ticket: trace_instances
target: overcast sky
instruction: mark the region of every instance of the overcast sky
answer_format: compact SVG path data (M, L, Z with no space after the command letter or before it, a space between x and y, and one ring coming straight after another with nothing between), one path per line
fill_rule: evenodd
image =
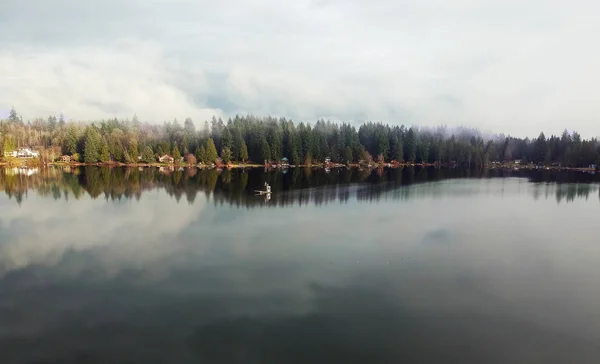
M312 122L318 117L359 122L369 120L409 125L461 125L516 135L536 136L541 130L558 134L565 128L574 129L586 136L600 135L598 96L600 53L598 44L600 3L592 1L514 0L364 0L248 0L195 1L175 0L1 0L0 5L0 109L8 110L13 105L25 119L63 112L68 118L85 120L137 114L141 119L155 122L190 117L198 124L216 114L226 117L238 113L283 116Z

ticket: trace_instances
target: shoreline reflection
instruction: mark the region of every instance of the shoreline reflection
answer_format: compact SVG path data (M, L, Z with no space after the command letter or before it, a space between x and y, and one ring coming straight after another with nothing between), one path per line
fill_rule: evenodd
M179 202L183 198L192 205L198 194L203 194L216 205L229 205L248 208L315 204L344 203L352 199L362 202L378 201L382 199L408 200L416 194L440 197L448 191L428 182L452 180L458 183L472 179L509 178L521 178L531 184L531 194L536 199L553 197L558 202L571 202L578 198L587 199L598 192L599 176L577 172L480 170L424 168L410 168L364 170L340 168L328 171L318 168L298 168L283 173L279 171L265 172L261 169L205 170L191 169L117 168L87 167L69 168L44 168L23 171L12 169L0 169L0 187L8 197L20 205L26 200L30 192L34 192L39 196L60 200L79 199L86 195L94 199L102 198L112 201L127 199L139 200L144 192L159 188L165 190L169 196ZM265 181L272 186L273 195L260 197L254 196L253 191L261 188ZM465 194L479 193L476 189L464 189ZM418 189L404 187L420 184ZM452 194L460 193L460 189L451 191Z

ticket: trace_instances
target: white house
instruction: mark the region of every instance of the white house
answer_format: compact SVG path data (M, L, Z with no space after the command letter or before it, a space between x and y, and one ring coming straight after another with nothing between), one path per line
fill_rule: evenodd
M39 152L37 151L32 150L29 148L18 148L20 149L14 151L5 153L5 156L9 157L20 158L35 158L39 157Z

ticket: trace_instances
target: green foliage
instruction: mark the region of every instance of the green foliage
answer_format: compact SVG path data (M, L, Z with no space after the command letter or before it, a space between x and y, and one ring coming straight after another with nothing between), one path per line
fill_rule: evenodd
M99 157L100 161L105 163L110 162L110 156L108 148L108 144L105 138L102 138L100 151L100 155Z
M73 155L77 153L77 147L79 140L79 134L76 125L72 124L67 127L66 135L63 146L63 153L69 155Z
M232 157L232 153L230 148L228 147L224 147L221 152L221 159L222 159L224 163L228 163L231 161Z
M147 146L143 149L142 154L142 161L149 164L155 162L155 156L150 146Z
M242 162L244 162L248 160L248 151L246 143L242 140L241 143L240 155L239 157Z
M206 163L207 158L206 155L206 149L204 145L203 145L199 147L198 148L196 151L196 155L197 161L202 163Z
M128 163L137 163L138 161L138 144L137 139L133 136L131 137L130 137L128 141L127 154L127 158L126 158Z
M178 164L179 163L181 162L181 154L177 146L176 145L173 149L172 156L174 158L174 162Z
M226 121L216 117L199 132L188 117L182 125L175 121L159 126L141 122L135 116L133 121L113 119L97 122L93 132L89 124L70 122L66 124L62 115L59 121L55 116L40 118L25 123L13 108L8 120L0 121L0 152L11 151L21 146L36 148L40 146L49 149L60 147L63 154L72 155L79 153L85 161L105 161L109 159L122 162L137 163L140 145L147 146L161 155L170 154L175 147L187 155L187 151L195 152L197 159L204 162L215 162L219 151L229 148L232 161L251 160L258 163L268 160L279 160L283 157L289 158L290 162L297 165L309 161L322 163L327 156L335 162L355 161L367 155L412 162L431 162L481 167L492 161L510 161L517 159L542 164L560 163L565 166L585 167L600 160L600 144L597 139L583 139L578 133L565 131L560 135L547 136L542 133L534 139L495 136L488 139L475 130L458 129L453 132L444 127L424 130L380 123L366 122L357 128L350 124L318 120L314 124L296 123L284 118L244 116L236 116Z
M270 147L265 137L263 139L260 146L260 160L261 162L270 160L271 158L271 152Z
M350 146L346 146L344 150L344 154L343 156L344 162L350 161L351 163L353 160L353 155L352 150Z
M396 138L394 154L394 159L399 162L401 163L404 162L404 150L402 142Z
M100 159L100 155L102 140L101 136L97 128L93 125L88 127L85 134L84 155L84 163L96 163Z
M412 163L415 162L416 158L417 144L416 135L413 129L414 128L410 128L406 136L406 139L404 145L405 150L404 151L405 158L408 162Z
M3 149L4 153L6 153L11 152L17 149L17 144L16 139L11 135L5 136Z
M221 144L222 148L227 148L231 150L231 149L233 145L233 139L231 134L229 130L229 128L225 127L222 132L221 135Z
M205 150L206 148L206 161L207 163L212 162L216 162L218 158L217 150L214 142L212 138L209 138L206 143Z

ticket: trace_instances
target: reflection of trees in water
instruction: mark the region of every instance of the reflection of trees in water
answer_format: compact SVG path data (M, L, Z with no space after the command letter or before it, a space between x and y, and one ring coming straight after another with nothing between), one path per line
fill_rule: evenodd
M596 175L574 172L479 170L422 168L377 169L333 169L327 173L323 169L295 168L283 173L279 171L264 171L257 169L210 170L182 169L161 170L154 168L109 168L86 167L69 169L43 168L33 175L14 174L0 168L0 184L8 196L21 203L31 189L41 196L57 199L78 199L87 194L94 199L102 197L107 200L140 199L143 191L159 188L164 189L168 195L180 201L183 196L189 204L194 203L198 193L203 193L217 205L229 204L241 207L304 205L311 203L318 205L335 202L344 203L353 198L363 202L370 202L385 199L403 200L424 196L437 197L449 194L455 195L460 194L467 195L480 192L469 187L448 189L443 185L426 183L453 179L513 177L527 178L533 184L532 193L534 198L555 196L557 202L570 202L577 198L587 198L598 190ZM271 185L273 194L267 202L264 197L254 196L254 191L263 189L265 181ZM423 184L418 188L403 188L414 184Z

